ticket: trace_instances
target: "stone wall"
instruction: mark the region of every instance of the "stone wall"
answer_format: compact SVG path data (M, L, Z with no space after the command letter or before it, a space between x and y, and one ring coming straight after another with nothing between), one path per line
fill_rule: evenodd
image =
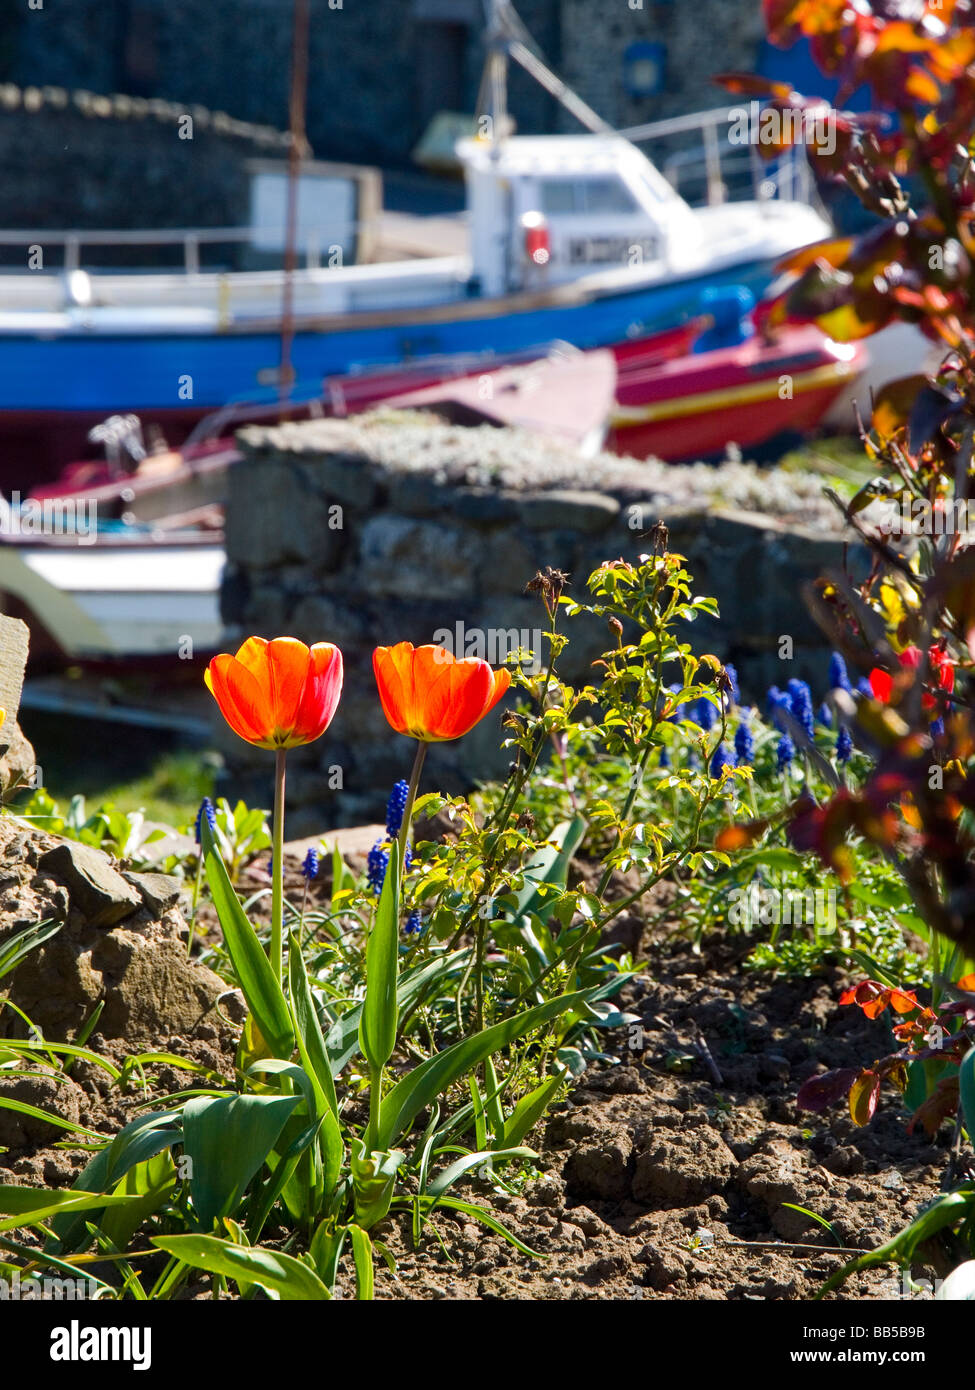
M222 109L243 120L286 126L292 6L285 0L223 0L206 6L191 0L53 0L36 10L8 1L9 12L0 17L0 76L22 84L83 86L100 93L123 91ZM319 156L386 165L405 164L430 117L444 106L474 111L483 59L481 0L311 0L308 135ZM758 0L697 0L691 5L671 0L518 0L516 8L542 53L604 118L616 124L633 124L722 103L721 93L708 83L715 70L752 66L762 29ZM666 87L661 96L632 101L622 87L622 57L628 43L643 39L663 41L669 49ZM580 128L531 78L512 66L510 107L524 133ZM443 49L452 71L430 71L438 51L432 25L460 35L460 45Z
M250 179L246 163L256 157L286 159L287 136L270 127L249 124L199 106L118 96L99 96L89 91L0 84L0 224L5 229L171 228L245 226L250 219ZM119 260L118 248L112 248L111 260ZM11 250L6 259L15 258L24 254Z
M606 120L618 129L732 103L731 97L711 81L715 73L754 69L758 47L765 33L760 4L755 0L698 0L692 5L670 0L561 0L562 50L562 77ZM630 43L648 40L666 45L666 73L663 88L657 96L632 98L623 84L623 56ZM567 112L561 116L561 129L577 129Z
M455 428L424 416L379 414L361 419L247 428L238 435L243 459L232 469L227 514L228 565L222 598L228 650L250 633L334 641L346 655L346 692L332 728L320 742L292 755L292 834L312 833L327 824L352 824L379 816L391 783L409 773L410 741L392 734L382 716L370 668L372 647L407 639L419 645L462 624L465 636L539 629L543 616L537 601L524 595L525 584L538 568L549 564L571 574L571 592L584 596L586 575L604 559L634 556L646 547L639 534L662 516L670 528L671 548L687 555L697 591L720 599L722 621L699 621L691 635L696 647L737 663L746 697L760 698L769 682L806 674L822 685L827 661L823 640L801 604L800 585L842 559L842 544L812 482L737 465L723 470L625 461L606 455L590 461L516 431ZM459 743L433 746L427 784L457 791L505 769L495 716ZM268 758L221 731L235 790L256 802L268 801ZM566 677L582 681L607 635L592 624L578 622L562 669ZM779 637L792 636L796 659L785 668L778 655ZM758 496L779 515L758 515L754 508Z

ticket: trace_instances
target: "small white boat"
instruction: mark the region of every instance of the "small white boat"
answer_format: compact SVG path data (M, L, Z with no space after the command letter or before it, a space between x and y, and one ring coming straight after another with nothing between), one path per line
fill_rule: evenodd
M0 607L5 613L24 618L31 630L31 656L41 663L99 665L173 663L175 657L194 662L218 650L221 631L219 596L225 555L222 538L193 533L162 535L122 528L116 533L95 536L89 545L80 536L3 538L0 548Z

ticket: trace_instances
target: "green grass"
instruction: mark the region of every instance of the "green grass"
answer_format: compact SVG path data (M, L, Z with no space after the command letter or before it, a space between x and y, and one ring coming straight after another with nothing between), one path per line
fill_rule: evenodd
M84 795L91 811L108 801L124 812L143 810L148 819L179 827L193 823L202 797L213 795L215 779L222 764L220 755L205 749L186 748L175 736L148 730L128 728L94 720L70 720L23 709L21 716L24 732L34 745L48 794L66 808L75 794Z
M825 485L830 486L840 497L850 497L877 472L877 467L866 455L859 439L853 436L841 435L814 440L786 453L779 461L778 466L788 472L820 475Z

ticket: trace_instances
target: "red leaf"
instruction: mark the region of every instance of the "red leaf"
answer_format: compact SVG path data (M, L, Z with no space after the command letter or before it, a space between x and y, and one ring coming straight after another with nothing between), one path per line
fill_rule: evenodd
M809 1079L800 1088L796 1098L799 1108L820 1113L846 1096L860 1072L855 1068L846 1068L831 1071Z
M876 1110L880 1095L881 1079L878 1073L866 1069L857 1078L849 1090L849 1108L853 1123L859 1127L865 1126L872 1118Z

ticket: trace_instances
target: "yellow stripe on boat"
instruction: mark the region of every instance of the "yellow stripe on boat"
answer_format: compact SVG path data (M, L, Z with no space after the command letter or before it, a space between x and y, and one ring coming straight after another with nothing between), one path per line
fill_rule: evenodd
M780 389L780 377L774 377L738 387L707 392L643 406L615 406L611 416L611 427L622 429L640 424L676 418L680 416L714 411L776 398ZM835 362L791 378L793 394L803 393L840 382L854 373L853 363Z

